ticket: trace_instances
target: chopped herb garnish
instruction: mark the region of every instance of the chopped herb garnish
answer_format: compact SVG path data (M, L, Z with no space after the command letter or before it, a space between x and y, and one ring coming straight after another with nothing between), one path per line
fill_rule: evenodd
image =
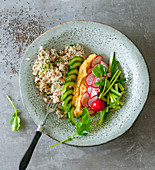
M48 64L48 68L51 69L50 64L49 62Z
M54 83L58 82L58 80L57 78L54 82L56 82Z
M49 84L46 85L49 87L51 87L51 85Z
M59 60L61 61L65 58L63 57Z
M61 63L56 61L56 62L54 63L59 64Z

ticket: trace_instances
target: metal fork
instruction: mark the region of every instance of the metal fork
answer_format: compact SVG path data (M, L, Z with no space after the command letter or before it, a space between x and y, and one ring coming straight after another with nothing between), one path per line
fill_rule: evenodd
M51 101L51 99L47 105L46 112L47 110L47 112L44 118L38 126L36 133L29 147L23 157L21 161L19 166L19 170L25 170L29 163L34 150L37 143L39 139L42 134L42 132L44 128L44 126L48 117L50 113L52 113L56 110L57 106L57 104L53 104Z

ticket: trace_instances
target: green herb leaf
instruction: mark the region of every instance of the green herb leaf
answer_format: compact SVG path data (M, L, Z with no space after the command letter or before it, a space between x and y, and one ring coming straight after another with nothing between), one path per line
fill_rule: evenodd
M19 129L20 125L20 119L17 115L16 117L12 118L10 122L12 131L17 131Z
M89 132L90 128L90 117L88 109L85 107L84 106L82 113L83 117L82 115L82 122L78 121L76 124L77 132L79 135L85 135Z
M93 67L92 73L97 77L100 78L104 75L105 71L105 67L101 64L97 64L99 65Z
M16 110L15 105L12 101L8 95L7 97L12 105L14 110L15 110L15 111L12 116L13 117L15 118L12 118L10 122L12 131L17 131L19 129L20 125L20 119L17 115L19 111L20 113L20 110Z
M100 81L96 82L93 84L96 86L100 85Z
M82 122L80 121L77 122L76 125L77 132L71 136L67 137L68 138L60 142L50 146L50 148L58 145L74 138L77 134L80 135L86 135L90 130L90 116L87 108L85 108L87 107L83 108L82 115Z
M12 117L16 117L16 113L15 111L12 115Z

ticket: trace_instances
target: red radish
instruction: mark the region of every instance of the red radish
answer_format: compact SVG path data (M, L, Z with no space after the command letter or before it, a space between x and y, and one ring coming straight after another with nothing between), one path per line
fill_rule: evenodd
M98 96L97 98L97 95L92 97L87 101L88 106L91 107L91 106L93 102L93 101L97 100Z
M100 64L101 64L106 67L106 71L108 71L108 67L109 67L107 63L103 61L100 61L99 65Z
M90 86L88 85L92 85L94 78L95 77L94 74L93 75L91 71L86 77L86 81L85 79L87 85Z
M99 89L100 88L93 88L92 86L92 90L90 96L90 97L94 97L94 96L98 95Z
M81 98L80 102L83 107L88 107L88 103L87 105L88 100L90 97L88 93L86 92L84 93L83 94Z
M87 74L88 74L93 71L91 70L94 68L90 68L87 70Z
M91 94L92 90L92 86L88 86L87 91L89 95Z
M92 108L89 108L88 111L89 111L89 115L92 116L97 112L94 111L90 109Z
M101 111L104 109L105 105L104 101L99 98L98 99L92 102L91 109L96 112ZM89 101L89 100L88 99L88 101Z
M91 61L91 67L94 67L95 65L100 63L100 60L101 62L103 58L101 57L103 56L98 55Z

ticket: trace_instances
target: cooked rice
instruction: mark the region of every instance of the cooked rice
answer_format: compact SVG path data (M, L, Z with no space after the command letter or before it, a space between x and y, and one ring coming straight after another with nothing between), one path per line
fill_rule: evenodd
M62 91L61 93L62 86L65 82L66 76L68 72L69 68L69 63L70 59L76 56L80 56L84 58L85 58L84 51L82 46L78 44L71 46L66 46L64 50L55 51L57 50L53 49L48 50L41 46L38 52L37 59L34 64L32 69L33 71L32 75L35 75L35 82L36 88L40 91L40 95L43 95L43 99L45 103L48 103L51 98L53 102L58 104L56 111L58 118L62 118L66 117L66 113L62 111L62 101L60 100L63 93Z

